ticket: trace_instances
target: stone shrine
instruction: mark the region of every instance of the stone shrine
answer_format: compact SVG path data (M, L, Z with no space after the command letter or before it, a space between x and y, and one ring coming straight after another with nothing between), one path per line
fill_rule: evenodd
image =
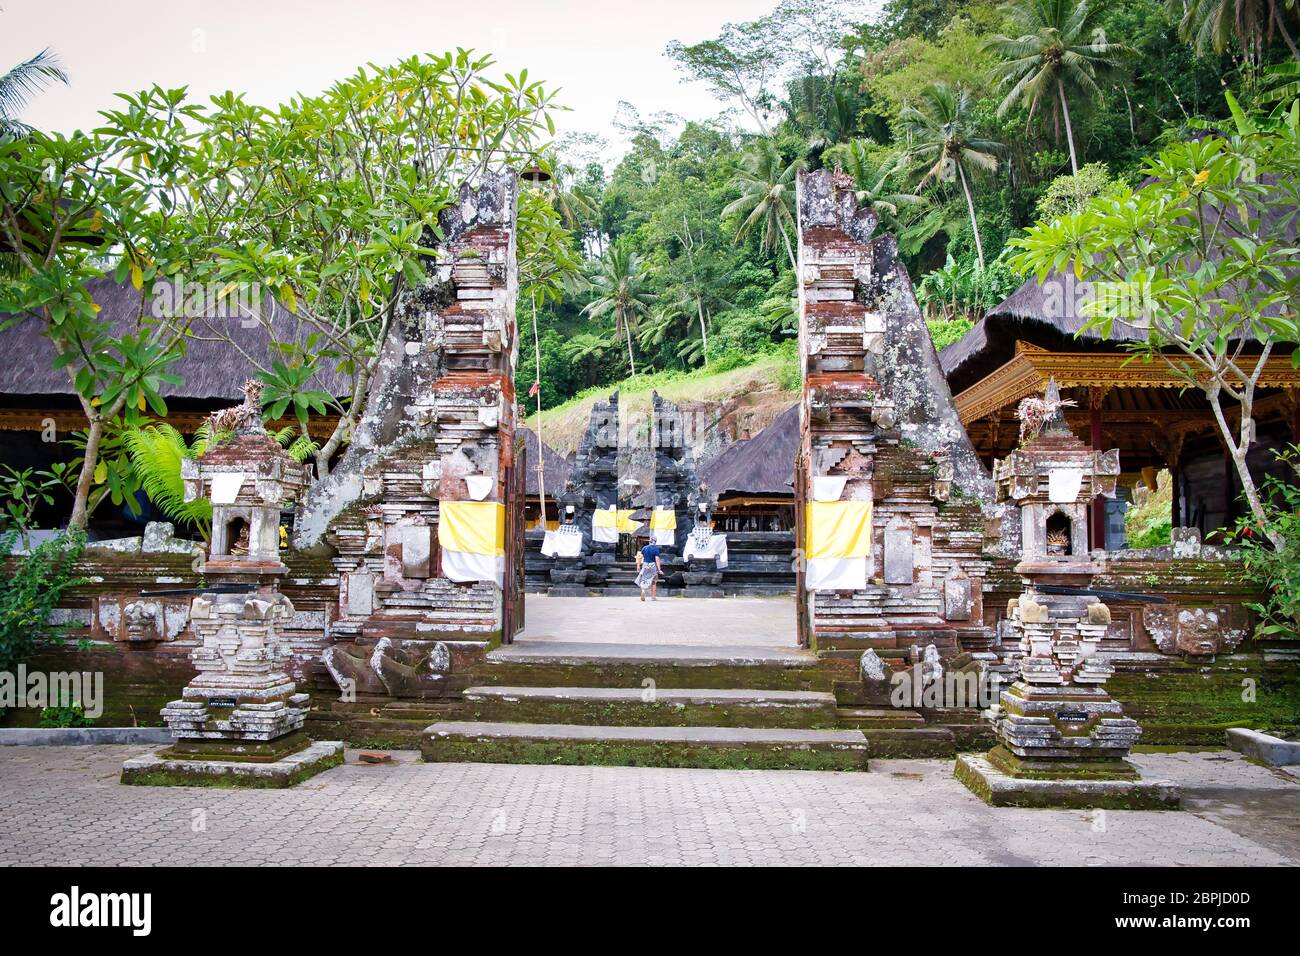
M208 557L200 569L207 583L192 599L189 617L199 643L190 655L197 672L180 697L161 710L176 743L161 753L126 761L122 776L123 783L231 784L257 786L286 786L342 761L342 742L311 742L302 732L309 699L284 669L291 652L282 630L295 612L290 599L279 591L279 578L288 571L280 559L282 511L291 510L309 481L306 467L290 458L262 426L257 382L247 384L244 404L213 416L214 443L196 460L184 459L182 469L186 500L208 498L212 503L212 534ZM223 438L223 422L235 425L233 437Z
M1120 467L1118 450L1100 451L1076 439L1066 422L1056 384L1050 381L1045 395L1022 404L1023 445L994 466L998 499L1013 502L1022 512L1022 557L1015 569L1022 579L1022 594L1008 603L1009 631L1019 637L1018 679L1003 692L993 712L999 743L987 756L960 756L956 775L980 796L995 804L1137 808L1177 807L1177 791L1167 782L1144 780L1125 758L1141 734L1139 725L1103 687L1114 668L1096 653L1111 621L1110 609L1089 588L1105 554L1088 550L1088 507L1097 497L1114 497Z

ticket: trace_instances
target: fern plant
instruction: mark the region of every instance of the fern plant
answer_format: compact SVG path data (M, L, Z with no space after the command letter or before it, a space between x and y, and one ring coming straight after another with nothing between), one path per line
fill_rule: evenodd
M206 499L185 500L181 468L182 459L197 459L208 446L210 439L209 425L205 422L199 429L192 443L187 443L185 437L174 427L165 423L129 429L124 432L123 440L141 486L151 501L169 518L199 531L206 541L210 536L212 513L211 503Z

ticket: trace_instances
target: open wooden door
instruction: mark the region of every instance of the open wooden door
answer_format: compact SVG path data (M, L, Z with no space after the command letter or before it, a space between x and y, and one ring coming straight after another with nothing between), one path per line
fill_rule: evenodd
M515 635L524 627L525 617L524 565L525 557L525 522L524 509L526 498L525 484L526 472L526 449L524 441L516 441L516 458L510 466L504 483L506 492L505 509L505 569L503 589L502 643L510 643Z

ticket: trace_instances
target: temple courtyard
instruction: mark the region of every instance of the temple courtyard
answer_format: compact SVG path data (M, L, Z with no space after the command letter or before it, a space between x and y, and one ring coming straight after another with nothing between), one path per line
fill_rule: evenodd
M869 773L849 773L421 763L412 752L398 752L392 764L362 764L350 750L345 764L286 791L124 787L117 781L123 761L144 747L0 747L0 864L199 865L697 864L1016 865L1300 865L1300 772L1265 769L1227 752L1136 753L1132 759L1146 773L1175 780L1185 789L1183 812L1017 810L988 808L953 778L950 760L872 760Z

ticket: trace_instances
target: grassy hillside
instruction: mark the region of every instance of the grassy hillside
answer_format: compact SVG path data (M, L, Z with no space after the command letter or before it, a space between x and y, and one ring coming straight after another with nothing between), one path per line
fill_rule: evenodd
M737 367L720 368L716 365L688 372L668 371L626 379L619 383L588 389L553 409L543 409L540 428L545 442L563 456L575 451L590 418L591 405L617 390L620 394L620 411L623 422L648 416L654 391L680 406L684 412L699 414L692 422L703 423L707 431L723 433L706 435L699 444L710 445L753 436L799 397L798 363L792 348L760 355L753 363ZM525 423L536 430L539 417L535 411Z

